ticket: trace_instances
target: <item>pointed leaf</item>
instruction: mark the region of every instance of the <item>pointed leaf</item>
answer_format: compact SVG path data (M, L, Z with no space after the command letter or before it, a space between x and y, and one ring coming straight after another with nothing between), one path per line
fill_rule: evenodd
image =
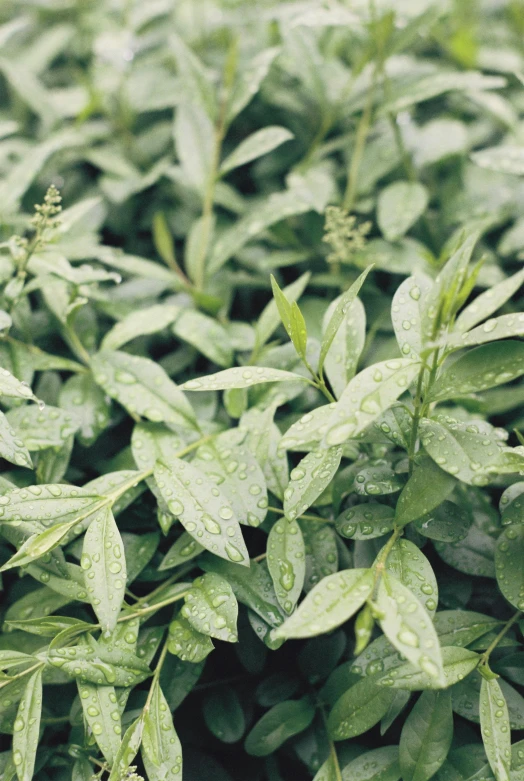
M496 577L501 592L510 603L519 610L524 609L524 571L522 565L524 553L524 524L513 524L505 528L498 539L495 554Z
M511 733L509 720L508 707L504 695L498 682L495 678L488 680L482 678L480 697L480 720L482 737L489 763L497 781L509 781L510 777L511 749Z
M39 735L42 705L42 670L40 667L28 680L18 710L14 725L13 740L13 759L19 781L32 781Z
M159 685L156 681L153 685L154 691L144 717L141 753L149 781L182 781L182 748L173 723L169 706Z
M374 579L373 571L364 569L354 569L341 571L328 576L315 586L292 615L279 627L272 633L274 638L295 638L310 637L329 632L342 624L358 611L372 593Z
M388 710L395 696L395 692L378 686L369 678L365 678L350 687L336 702L332 709L328 719L328 727L331 738L336 741L353 738L366 732L379 722Z
M218 574L210 572L196 579L184 598L186 603L180 611L194 629L203 634L228 642L238 642L237 628L238 606L237 601L228 582Z
M85 535L82 553L81 565L85 573L85 583L94 610L104 631L112 631L115 627L124 598L127 577L125 557L122 539L110 508L105 508L102 512L98 513L91 523Z
M187 381L181 386L183 390L194 391L224 390L232 388L247 388L262 383L293 381L309 381L305 377L291 372L265 367L250 366L245 368L241 367L230 368L214 374Z
M411 591L431 615L435 613L438 602L438 586L436 577L429 561L421 550L412 542L406 539L401 539L396 541L391 549L386 562L386 570Z
M287 518L292 521L306 512L329 484L337 471L342 457L342 447L338 446L326 449L320 448L307 454L290 473L290 481L284 493L284 511Z
M121 720L114 686L100 686L84 683L78 683L79 694L85 719L95 739L107 762L111 765L117 756L121 741Z
M268 126L253 133L241 142L227 158L222 163L220 167L220 174L224 175L234 169L270 152L286 141L294 138L293 134L286 128L278 126Z
M397 526L404 526L410 522L420 519L436 508L450 495L456 484L456 479L444 471L426 454L422 453L415 462L413 471L399 497L396 508L396 516L395 521Z
M400 739L399 754L403 781L428 781L441 767L450 749L453 736L453 718L450 691L444 691L434 692L428 691L422 694L409 715L403 727Z
M405 234L426 210L429 198L426 188L418 182L404 182L400 181L392 184L381 191L378 199L377 220L382 233L388 241L395 241L402 238Z
M10 424L8 418L0 411L0 456L5 459L18 466L22 466L28 468L32 468L33 466L29 452L23 441L17 434Z
M159 460L155 466L154 477L160 491L171 513L181 521L185 528L199 543L217 555L239 564L249 567L249 558L239 525L229 501L206 475L194 466L180 459L172 458L168 467Z
M184 616L180 613L171 623L169 627L168 648L169 652L177 656L182 660L196 664L204 660L207 656L215 648L209 635L201 633L194 628Z
M289 738L307 729L315 716L315 709L308 699L290 700L279 703L272 708L257 722L248 735L245 741L244 746L247 753L253 756L266 756L276 751Z
M267 548L267 557L268 567L279 603L286 613L291 614L302 591L305 575L305 548L301 530L297 522L281 518L272 527L268 537Z
M117 350L128 342L139 336L153 334L163 330L173 323L180 314L180 307L164 304L158 304L132 312L110 329L102 341L101 350Z

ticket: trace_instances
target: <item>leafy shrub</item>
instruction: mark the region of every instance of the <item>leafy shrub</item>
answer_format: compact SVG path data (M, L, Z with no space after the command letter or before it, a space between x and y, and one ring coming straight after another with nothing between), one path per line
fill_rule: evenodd
M5 0L0 10L1 329L0 350L0 532L4 596L0 657L0 730L7 738L0 757L1 781L142 781L187 781L248 779L338 781L520 781L524 776L524 651L523 417L524 319L518 304L524 254L523 7L521 2L286 2Z

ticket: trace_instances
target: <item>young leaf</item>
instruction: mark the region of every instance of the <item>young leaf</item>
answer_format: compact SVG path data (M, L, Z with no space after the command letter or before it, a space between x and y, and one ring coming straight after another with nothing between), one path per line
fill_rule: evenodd
M141 744L144 726L144 719L145 715L143 710L139 717L129 726L124 735L114 759L108 781L116 781L125 776L131 763L138 752Z
M275 639L282 638L286 639L308 637L326 633L341 625L357 612L369 597L373 588L374 579L372 570L358 569L340 571L326 577L314 587L297 609L281 626L274 630L272 634Z
M321 373L326 357L338 331L357 296L367 276L373 267L369 266L339 299L335 309L324 329L324 333L321 348L318 366L318 372Z
M443 686L445 682L439 641L430 617L423 606L407 587L388 572L384 572L380 580L376 606L380 614L380 624L384 633L390 641L405 658Z
M256 340L255 341L255 353L265 344L277 328L281 321L279 315L276 299L272 298L263 310L255 325ZM297 300L301 296L308 284L310 277L310 273L306 273L301 276L294 282L283 289L282 292L287 301L291 304Z
M42 667L31 675L27 681L24 693L21 699L13 729L13 759L19 781L32 781L39 736L42 707Z
M223 390L234 388L247 388L262 383L294 381L309 381L305 377L291 372L265 367L250 366L245 368L237 367L229 369L207 376L189 380L181 386L183 390L196 391Z
M305 548L301 530L297 522L281 518L272 527L268 537L267 546L267 556L268 568L272 578L275 592L281 606L288 615L292 612L302 591L305 577Z
M284 493L284 511L287 518L292 521L303 514L315 501L330 482L338 469L342 455L342 447L332 447L327 449L319 448L307 454L290 473L290 481Z
M418 182L408 182L398 181L386 187L379 195L377 214L378 223L382 233L388 241L395 241L403 237L425 211L428 203L429 197L427 189Z
M106 508L95 516L86 532L82 552L81 565L85 575L85 583L94 610L104 631L112 631L115 627L124 598L127 577L125 555L121 536L110 508Z
M366 313L363 305L359 298L355 298L348 308L325 357L324 364L324 371L337 398L339 398L349 382L356 374L358 363L365 345L366 329ZM323 333L325 334L327 325L330 321L342 297L332 302L326 311L323 320Z
M407 719L402 730L399 749L401 770L404 781L428 781L438 770L442 765L450 749L453 736L453 719L451 703L451 697L449 691L434 692L427 691L422 694Z
M169 706L159 685L156 680L153 684L153 693L145 710L142 738L141 751L142 757L149 781L182 781L182 748L173 723Z
M509 781L510 777L511 747L511 733L507 703L498 681L494 678L486 680L483 676L480 693L480 721L482 738L490 766L497 781Z
M407 278L397 289L393 297L391 308L391 317L397 341L401 354L415 360L420 359L423 345L422 322L422 316L425 299L431 287L431 281L426 277L419 274Z
M218 574L210 572L196 579L185 596L185 604L180 611L194 629L203 634L228 642L238 642L237 627L238 607L236 599L228 582Z
M315 709L308 699L290 700L279 703L270 710L256 723L247 736L244 744L245 750L250 755L259 757L268 755L274 752L289 738L304 731L311 723L315 714Z
M92 366L95 380L109 395L120 403L133 415L141 415L154 422L164 422L194 429L195 421L194 412L181 390L169 378L161 367L148 359L116 351L103 351L92 357Z
M236 563L249 567L249 559L238 521L228 500L208 477L194 466L180 459L172 458L168 467L159 460L155 466L154 477L160 491L171 513L181 521L187 531L202 545L213 553Z
M519 272L491 287L478 296L467 306L462 311L457 318L454 327L454 331L463 334L469 331L481 322L488 318L502 306L517 292L524 282L524 270L520 270Z
M349 439L356 437L396 400L405 392L419 371L420 363L407 359L385 361L366 368L352 379L341 396L332 415L331 423L325 436L325 442L331 446L341 444Z

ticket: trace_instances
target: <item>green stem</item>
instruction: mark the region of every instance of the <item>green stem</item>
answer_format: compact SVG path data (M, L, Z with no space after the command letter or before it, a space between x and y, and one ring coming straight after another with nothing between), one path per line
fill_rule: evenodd
M11 677L7 680L0 682L0 689L1 689L15 681L20 679L28 675L34 671L45 665L45 662L38 662L38 663Z
M492 652L498 645L511 628L523 615L522 611L518 610L507 622L480 658L479 663L479 667L488 665L489 659Z
M69 323L65 327L65 334L72 350L80 361L89 367L91 362L91 357L81 341L73 327Z
M342 205L347 211L352 211L356 197L358 176L367 138L371 125L372 112L374 103L374 98L378 72L378 65L374 70L370 88L367 95L365 106L358 125L357 130L354 150L351 159L348 175L346 189Z
M148 712L150 707L155 688L158 684L159 677L168 651L168 646L166 642L162 649L154 674L152 684L150 688L146 702L143 709L144 714Z
M135 612L127 614L118 618L117 622L121 623L126 622L135 618L140 618L149 613L154 612L160 609L184 598L189 592L185 591L170 598L152 605L141 608Z

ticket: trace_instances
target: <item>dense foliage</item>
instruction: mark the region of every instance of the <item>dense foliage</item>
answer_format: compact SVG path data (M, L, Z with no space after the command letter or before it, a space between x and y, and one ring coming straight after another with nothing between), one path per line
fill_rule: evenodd
M521 781L524 774L524 524L524 318L519 301L524 276L524 7L520 0L257 0L4 0L0 8L0 557L3 594L0 645L1 781L181 781L258 781Z

